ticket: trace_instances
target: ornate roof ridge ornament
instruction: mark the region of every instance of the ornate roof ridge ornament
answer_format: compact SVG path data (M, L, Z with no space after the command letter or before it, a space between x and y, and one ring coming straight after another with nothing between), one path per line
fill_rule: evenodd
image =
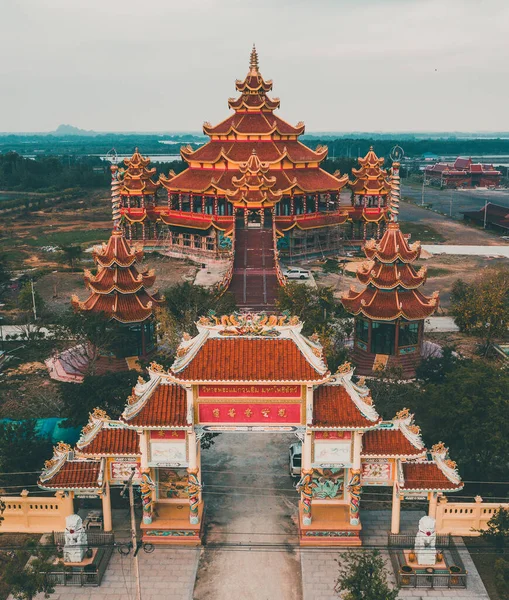
M89 421L82 429L79 440L76 444L77 449L81 449L92 441L102 429L104 424L109 418L105 410L97 407L89 414Z
M44 467L40 476L40 481L43 482L47 481L53 477L58 472L59 472L63 465L67 460L72 450L70 445L60 440L53 449L53 454L52 458L44 463Z
M354 373L355 369L350 362L345 362L339 366L336 372L325 385L339 385L343 386L359 411L365 418L374 423L379 421L380 417L375 408L369 388L365 384L365 380L363 377L358 381L362 384L352 382L352 377Z
M419 426L414 423L414 415L410 413L409 408L404 408L398 412L392 421L400 430L408 441L415 447L422 451L425 447L421 435L421 430Z
M459 484L461 483L461 478L458 472L456 462L450 459L448 455L448 449L442 441L432 446L431 452L434 461L442 472L452 483Z

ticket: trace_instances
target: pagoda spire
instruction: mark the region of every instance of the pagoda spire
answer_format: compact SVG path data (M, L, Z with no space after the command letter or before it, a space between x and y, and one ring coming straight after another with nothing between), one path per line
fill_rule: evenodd
M391 188L389 195L389 215L390 221L395 223L398 221L400 197L400 174L399 176L400 160L403 155L403 149L399 146L395 146L391 151L390 156L393 162L391 172L390 182Z
M253 45L250 56L250 75L258 75L259 71L258 56L255 44L253 42Z

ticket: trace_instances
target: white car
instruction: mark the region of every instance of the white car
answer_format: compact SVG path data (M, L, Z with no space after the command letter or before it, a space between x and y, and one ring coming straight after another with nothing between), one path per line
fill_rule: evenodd
M310 271L297 267L290 267L283 271L283 275L289 279L307 279L311 276Z
M302 460L302 443L296 442L290 446L289 453L290 476L294 478L300 478L301 474Z

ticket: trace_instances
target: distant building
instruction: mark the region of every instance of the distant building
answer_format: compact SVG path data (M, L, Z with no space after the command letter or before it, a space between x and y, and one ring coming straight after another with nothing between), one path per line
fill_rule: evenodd
M502 232L503 233L509 233L509 207L491 203L488 203L478 210L472 211L463 211L463 217L465 221L482 225L486 222L486 227L490 229L494 229ZM485 210L486 212L486 221L485 220Z
M472 158L462 158L458 157L454 163L443 163L439 162L425 168L424 172L426 181L430 183L440 185L441 188L464 188L487 187L495 187L499 186L502 173L494 168L492 164L473 163Z

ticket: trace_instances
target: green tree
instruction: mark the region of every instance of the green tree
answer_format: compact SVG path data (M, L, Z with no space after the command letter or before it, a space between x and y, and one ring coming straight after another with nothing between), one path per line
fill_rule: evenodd
M174 354L184 332L192 334L197 333L195 324L199 317L211 311L218 315L231 314L237 310L234 295L228 292L219 297L211 290L200 286L196 286L189 282L183 282L164 291L165 300L164 305L155 312L159 326L159 333L162 339L162 346L161 355L156 358L164 363L173 359Z
M77 427L82 426L88 422L89 414L97 407L105 410L110 418L117 419L125 408L127 398L131 393L133 387L136 383L139 374L136 370L126 372L112 372L101 375L86 375L82 384L78 385L71 383L60 383L62 399L64 405L63 412L67 418L66 425L70 427Z
M45 437L40 437L36 431L36 421L31 419L20 421L0 421L0 472L6 473L0 477L0 482L4 485L22 487L33 483L36 479L36 472L40 470L42 457L51 455L52 445L51 441Z
M500 600L509 600L509 561L502 558L498 558L495 562L494 569L495 580L495 584Z
M336 583L335 590L344 600L397 600L399 589L391 589L388 583L386 566L379 550L344 553L340 560L340 572Z
M499 268L497 269L488 269L479 276L474 282L469 284L459 280L453 286L451 297L451 311L460 330L469 333L480 336L486 353L493 338L506 337L509 325L509 268Z
M20 549L15 552L14 556L6 566L3 577L5 582L9 587L12 595L16 600L31 600L40 593L43 593L45 598L49 598L55 590L48 575L54 569L53 558L54 558L52 550L44 547L33 541L29 541Z
M32 285L30 282L26 282L22 288L18 296L18 305L21 310L28 312L33 312L34 301L38 318L44 311L45 307L44 301L41 296L35 288L32 295Z
M483 360L460 361L456 368L443 375L439 375L436 382L423 384L408 401L408 406L416 413L416 420L422 429L425 440L428 445L442 439L450 449L451 455L458 463L463 479L482 480L494 480L505 477L506 466L509 461L509 400L507 392L509 388L509 372L500 369Z
M63 245L59 247L63 254L64 260L68 263L71 268L74 268L75 264L79 261L83 253L83 248L79 245Z
M488 542L494 544L498 551L502 551L509 544L509 509L500 507L493 515L487 523L487 528L482 530L477 530L481 535L482 538Z

